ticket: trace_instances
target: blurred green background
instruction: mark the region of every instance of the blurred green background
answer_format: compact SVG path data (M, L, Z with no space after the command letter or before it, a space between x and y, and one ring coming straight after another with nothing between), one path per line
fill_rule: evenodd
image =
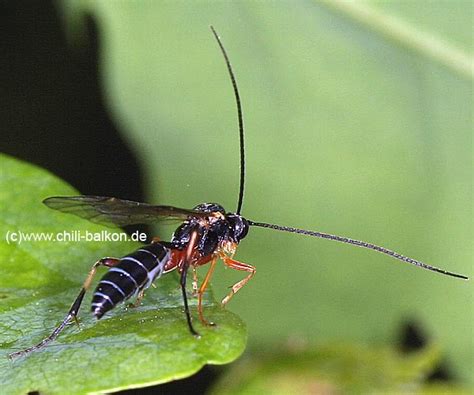
M228 50L242 95L246 129L247 179L243 213L249 219L318 230L374 242L437 266L472 276L472 3L467 1L441 2L232 2L68 1L59 4L66 34L79 55L87 55L87 20L97 28L99 77L106 106L124 141L129 145L143 175L146 201L190 207L202 202L219 202L230 211L235 209L238 190L238 142L235 104L225 65L208 26L214 25ZM294 338L313 345L344 342L377 345L395 344L405 324L414 322L428 338L439 344L452 377L472 386L473 353L472 284L418 269L375 253L335 243L253 228L241 245L235 258L257 266L257 275L227 306L249 325L249 352L254 355ZM104 154L97 145L94 162L80 163L80 171L93 172L121 163L122 155ZM243 276L219 267L213 280L215 294L225 296L228 286ZM117 174L115 180L125 189L138 181ZM158 230L161 238L168 238L172 228ZM98 122L91 133L100 136L103 127ZM75 135L68 140L73 147L82 138ZM135 190L120 197L133 197Z

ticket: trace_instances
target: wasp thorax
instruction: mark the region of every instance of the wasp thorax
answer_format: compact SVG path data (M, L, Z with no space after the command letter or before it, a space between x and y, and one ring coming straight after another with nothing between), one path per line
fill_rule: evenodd
M194 210L207 213L219 212L223 214L225 213L225 209L220 205L216 203L203 203L194 207Z

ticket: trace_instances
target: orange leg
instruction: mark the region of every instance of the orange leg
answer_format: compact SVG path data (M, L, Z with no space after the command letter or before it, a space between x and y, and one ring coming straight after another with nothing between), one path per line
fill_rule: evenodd
M202 301L203 295L207 287L214 270L216 262L217 262L217 257L216 257L211 260L209 269L202 284L201 285L198 292L198 310L200 321L205 325L209 326L213 326L215 324L214 323L206 320L203 315Z
M221 258L225 265L233 269L238 270L249 272L249 273L246 277L235 284L231 287L231 291L222 301L222 305L225 306L236 293L256 274L256 270L253 266L234 260L227 256L222 256Z

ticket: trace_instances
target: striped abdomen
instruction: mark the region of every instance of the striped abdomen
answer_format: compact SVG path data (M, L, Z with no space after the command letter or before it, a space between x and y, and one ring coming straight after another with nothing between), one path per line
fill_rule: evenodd
M149 287L155 279L163 273L166 264L169 260L170 256L170 250L158 242L142 247L134 252L120 259L120 262L109 270L102 278L96 288L92 300L92 306L91 310L95 317L99 319L108 311L120 303L135 295L140 291Z

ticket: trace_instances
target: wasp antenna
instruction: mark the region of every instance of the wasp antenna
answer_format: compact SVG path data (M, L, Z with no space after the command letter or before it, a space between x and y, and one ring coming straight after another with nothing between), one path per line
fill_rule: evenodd
M245 175L245 159L244 136L244 131L243 116L241 102L236 80L233 71L229 58L225 49L216 31L211 24L210 28L220 48L225 60L232 84L234 92L237 107L238 117L239 132L240 146L240 181L239 194L236 214L240 214L242 208L243 202L244 191Z
M249 225L259 227L272 229L285 232L301 234L309 236L327 239L353 245L364 248L370 249L390 256L401 261L406 262L425 269L446 275L466 280L470 279L466 276L451 272L426 264L422 262L405 256L389 249L370 243L349 238L325 233L278 225L258 222L255 222L248 220Z

